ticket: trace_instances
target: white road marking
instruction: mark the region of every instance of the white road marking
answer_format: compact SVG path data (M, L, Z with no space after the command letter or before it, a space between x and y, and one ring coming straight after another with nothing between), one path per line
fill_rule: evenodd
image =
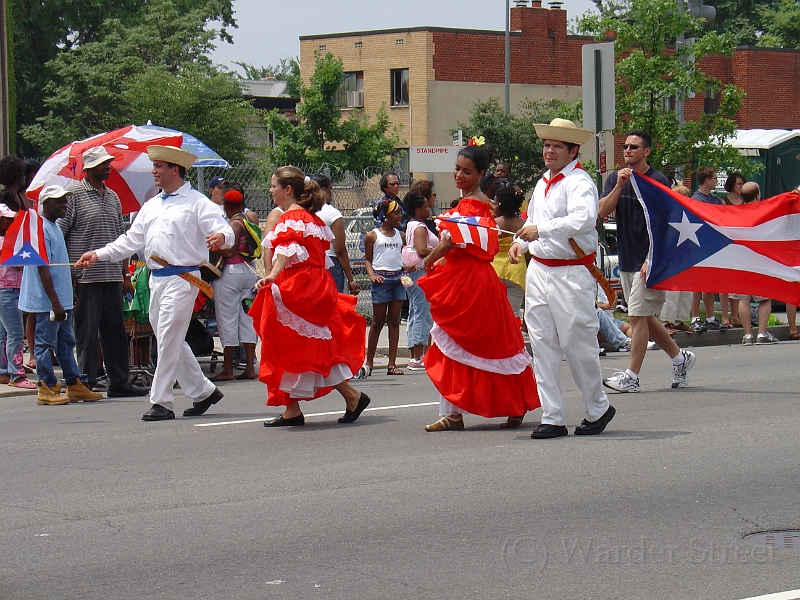
M795 591L790 591L772 594L749 598L744 600L800 600L800 590L793 590Z
M273 417L262 418L243 420L208 423L200 423L193 425L196 427L207 427L264 422L271 420ZM414 404L407 404L381 407L367 408L363 412L380 411L438 405L438 401L435 402L430 402ZM303 415L307 418L336 415L340 415L344 414L342 410L327 412L311 413Z

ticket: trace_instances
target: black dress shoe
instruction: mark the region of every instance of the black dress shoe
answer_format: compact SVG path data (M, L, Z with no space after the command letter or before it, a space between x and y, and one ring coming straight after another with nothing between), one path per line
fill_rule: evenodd
M225 396L216 386L214 390L206 399L198 402L194 402L192 407L185 410L183 414L185 416L198 416L202 415L214 404L220 401Z
M281 416L278 417L270 421L264 422L264 427L273 427L296 426L304 426L304 416L305 415L301 414L297 416L287 419Z
M175 415L173 411L159 404L153 404L148 412L142 416L142 421L158 421L175 419Z
M365 408L370 404L371 400L367 395L362 392L359 399L356 409L353 411L346 410L344 416L338 419L338 423L351 423L357 420Z
M107 397L137 397L149 395L149 389L145 387L140 386L129 383L113 388L110 388L107 392Z
M566 426L561 426L549 424L539 424L533 431L531 435L531 439L545 439L559 437L569 435Z
M595 422L589 422L584 419L578 427L574 430L574 435L594 435L602 433L608 424L613 418L616 412L613 406L609 405L609 407L605 413Z

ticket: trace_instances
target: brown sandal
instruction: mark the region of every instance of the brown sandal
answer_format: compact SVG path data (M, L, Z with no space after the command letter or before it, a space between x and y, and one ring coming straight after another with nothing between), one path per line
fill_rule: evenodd
M387 370L387 375L404 375L404 371L401 370L394 366L389 366Z
M434 423L430 425L425 426L425 430L433 432L453 430L458 431L464 430L464 423L462 415L454 415L444 416Z
M789 334L790 339L795 340L799 340L800 338L800 332L798 332L796 331Z

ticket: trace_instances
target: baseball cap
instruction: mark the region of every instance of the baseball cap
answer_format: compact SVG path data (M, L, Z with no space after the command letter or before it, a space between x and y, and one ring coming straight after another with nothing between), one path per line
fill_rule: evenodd
M214 176L209 182L208 187L209 189L217 187L222 185L225 183L225 179L223 177L219 176Z
M14 218L17 213L13 211L4 203L0 203L0 217L5 217Z

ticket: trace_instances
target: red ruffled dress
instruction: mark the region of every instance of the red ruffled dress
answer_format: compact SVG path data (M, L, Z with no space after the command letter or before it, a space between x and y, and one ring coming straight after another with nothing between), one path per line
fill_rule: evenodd
M434 385L443 397L463 411L486 417L520 416L540 406L537 388L531 364L531 358L525 348L519 323L508 302L505 286L501 283L492 265L492 260L498 249L497 235L485 235L488 230L475 227L474 243L467 237L446 255L444 263L417 281L430 303L434 324L431 334L433 342L425 357L425 368ZM471 216L492 218L488 203L466 198L456 208L442 216Z
M305 210L295 209L284 213L273 230L265 237L265 246L272 249L274 257L280 255L290 256L290 260L271 286L264 286L259 292L249 312L262 343L259 373L259 379L267 385L267 406L286 406L297 400L308 400L326 395L338 384L351 378L364 362L366 321L356 310L356 297L338 293L334 280L326 267L325 252L334 236L321 219Z

